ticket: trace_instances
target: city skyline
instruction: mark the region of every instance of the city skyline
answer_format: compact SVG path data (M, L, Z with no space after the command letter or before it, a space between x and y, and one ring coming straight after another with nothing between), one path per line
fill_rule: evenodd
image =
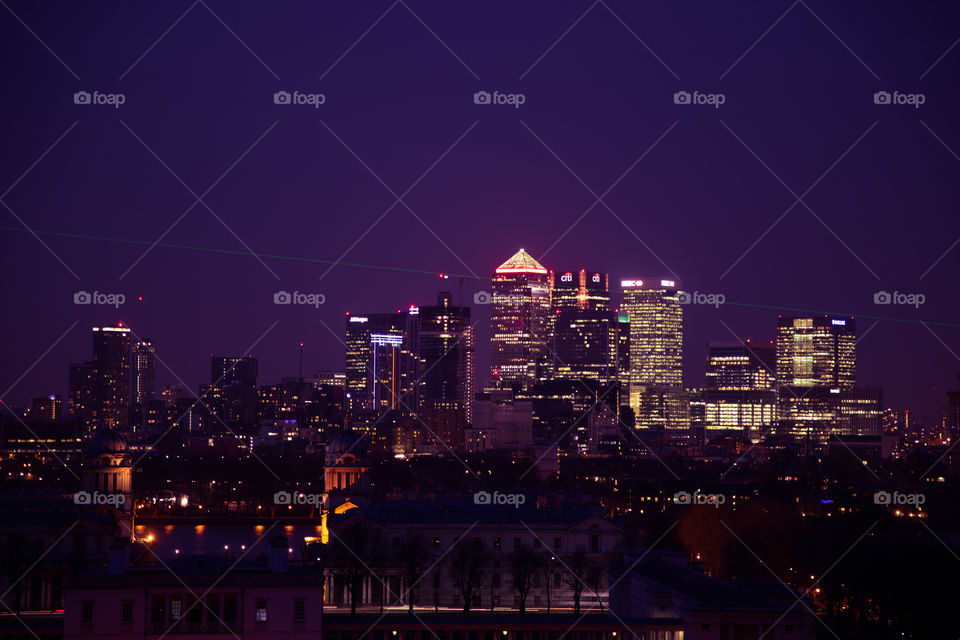
M39 358L79 318L79 328L123 320L169 348L164 361L190 384L202 379L204 366L193 353L242 351L263 336L265 374L277 379L297 363L293 344L304 340L307 361L337 364L341 347L318 321L337 328L342 314L374 298L385 310L433 300L439 289L430 274L454 273L481 278L518 247L559 268L581 265L620 277L648 274L678 279L700 292L725 294L727 303L719 314L688 313L685 369L692 370L708 340L737 336L769 339L769 315L746 304L863 318L860 356L870 383L889 388L888 402L931 416L958 371L958 304L951 287L960 263L960 226L952 212L959 143L952 115L960 94L953 82L955 9L941 6L904 14L894 9L753 4L733 14L721 7L700 8L695 17L649 6L567 7L542 14L531 7L514 7L505 22L477 8L456 12L426 2L410 11L387 4L351 13L308 4L274 14L287 36L260 32L256 12L247 7L158 7L101 21L82 12L65 21L55 9L9 5L53 53L6 11L4 48L9 64L8 148L0 162L5 209L2 258L7 272L31 265L6 288L10 300L32 300L42 290L54 313L7 315L3 331L23 337L7 349L12 369L0 383L4 396L27 399L63 378L56 363L80 357L67 339ZM311 314L273 308L271 295L279 289L324 294L328 302ZM78 290L125 294L121 309L73 306ZM323 105L274 104L275 92L324 93ZM125 94L121 106L73 103L78 91ZM523 105L475 104L475 92L524 93ZM678 91L725 94L723 105L676 104ZM926 95L922 106L874 103L880 91ZM880 291L925 295L924 304L873 305ZM79 35L102 31L106 49L92 52ZM884 349L906 334L916 353ZM214 327L216 317L249 317L250 322Z
M149 637L459 640L927 639L950 627L951 594L929 575L952 575L960 556L960 179L960 3L816 0L511 2L420 0L324 1L177 0L143 3L0 0L0 260L5 304L0 329L0 636L60 640Z
M723 336L718 334L702 345L691 345L684 339L684 354L681 366L683 373L681 388L704 388L706 381L706 368L703 364L711 342L727 339ZM161 345L160 358L152 351L156 349L156 344L148 338L144 338L142 334L135 332L130 334L131 345L138 345L142 343L150 344L151 354L154 359L154 378L160 380L155 388L159 389L166 385L182 384L184 380L164 362L163 348L177 345ZM689 321L691 312L697 310L697 300L692 297L699 294L702 298L698 304L717 309L729 303L726 299L718 303L713 299L717 294L703 294L699 292L692 292L683 290L678 282L677 291L691 296L686 302L678 307L684 311L684 325L681 333L685 335L686 328L685 323ZM479 289L468 300L472 298L474 305L467 301L462 302L465 307L474 309L475 320L472 324L475 333L484 337L486 321L480 313L493 305L485 303L476 304L476 300L487 298L491 287L487 285L486 289ZM51 395L59 395L66 401L68 396L67 389L68 384L58 388L54 386L41 390L37 393L27 396L3 399L6 401L21 406L26 406L35 398L39 398ZM252 355L257 355L259 359L270 366L275 375L265 376L261 379L279 380L293 375L296 371L278 365L276 356L260 352ZM910 411L914 413L915 418L926 416L930 419L936 419L937 411L943 403L943 393L940 393L940 399L935 401L925 411L919 411L912 405L891 407L898 411ZM490 378L483 375L486 370L481 364L489 361L489 349L479 349L476 367L477 376L475 383L477 389L482 389L489 382ZM307 361L306 370L310 372L319 371L343 371L343 360L314 362ZM450 289L451 302L457 302L454 298L463 297L462 289L458 292L454 286L449 286L459 278L452 274L438 274L441 283L438 287L439 295L445 287ZM621 279L614 277L614 288L623 292L644 287L642 280ZM884 380L868 375L867 379L873 380L869 386L887 388L888 397L902 397L898 389L884 384ZM381 309L371 312L380 314L385 318L391 314L400 319L409 309L420 306L414 302L392 312ZM622 295L619 301L611 292L607 303L599 303L598 309L607 304L617 312L624 311ZM309 343L300 338L294 337L288 349L290 353L299 352ZM756 342L763 342L764 334L758 334L760 338L745 336L728 336L733 340L748 343L752 340ZM565 272L545 268L544 282L558 278ZM793 314L778 313L776 318L793 315L821 315L825 317L843 315L827 313L819 314L795 313L806 310L793 309ZM778 320L773 319L769 335L772 342L776 342ZM197 390L207 377L203 377L186 387L188 391ZM952 380L948 379L943 382L943 388L937 390L944 392L953 390ZM136 329L121 320L117 323L125 329L125 333ZM331 328L325 327L315 333L322 337L324 333L331 332ZM79 354L74 360L81 362L85 356ZM661 279L655 277L648 280L654 284ZM609 279L610 274L595 274ZM298 369L302 369L303 365L302 361L297 364ZM787 312L791 308L782 308L780 312ZM350 312L345 313L348 324ZM135 380L131 379L126 384L134 384ZM274 297L279 293L291 293L289 292L274 292ZM545 353L545 356L552 357L552 353ZM94 294L83 291L79 294ZM544 339L549 331L545 329ZM641 384L639 379L634 383ZM121 390L120 393L130 393ZM157 366L156 361L162 363ZM63 376L66 383L67 376ZM689 363L694 363L692 368ZM158 371L160 377L156 377ZM708 295L712 298L707 299Z

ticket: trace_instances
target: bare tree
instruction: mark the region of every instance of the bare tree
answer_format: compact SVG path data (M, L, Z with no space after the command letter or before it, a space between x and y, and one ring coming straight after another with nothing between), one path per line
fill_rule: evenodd
M358 522L345 527L341 532L335 534L328 555L327 565L335 575L342 575L350 597L351 615L356 615L357 606L362 600L364 579L369 575L379 580L369 568L379 560L379 538L372 534L366 523Z
M584 549L580 548L566 558L565 563L566 573L565 582L572 591L574 600L574 615L579 617L581 606L581 598L583 590L588 586L586 580L593 569L593 564Z
M408 602L408 614L413 616L414 604L414 589L423 577L433 556L421 536L413 534L403 537L395 557L407 580L406 594L400 594L401 599L405 596Z
M525 544L512 551L509 557L509 565L514 587L519 597L519 611L521 615L525 614L527 598L536 578L541 572L545 564L543 556Z
M486 576L486 571L489 560L489 555L485 546L478 537L468 541L462 538L450 554L450 572L453 583L463 600L463 612L469 615L473 601L479 594Z

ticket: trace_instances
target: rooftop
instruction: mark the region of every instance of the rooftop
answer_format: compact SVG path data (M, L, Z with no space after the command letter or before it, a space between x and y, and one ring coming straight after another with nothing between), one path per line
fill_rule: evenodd
M496 273L500 274L505 273L529 273L546 274L547 270L529 254L523 249L521 249L496 269Z

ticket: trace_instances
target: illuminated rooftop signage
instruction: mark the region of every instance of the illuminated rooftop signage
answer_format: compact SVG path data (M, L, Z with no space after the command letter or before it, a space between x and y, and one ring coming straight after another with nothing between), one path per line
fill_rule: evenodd
M349 322L354 323L364 323L368 322L368 317L353 316L349 318Z

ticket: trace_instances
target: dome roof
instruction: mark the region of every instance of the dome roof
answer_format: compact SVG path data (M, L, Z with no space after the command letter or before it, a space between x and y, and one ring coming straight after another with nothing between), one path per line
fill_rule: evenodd
M87 449L88 455L95 456L105 453L122 453L127 451L127 444L123 436L117 431L113 429L98 430L89 443Z
M326 447L326 455L340 455L349 452L356 454L360 453L360 446L358 442L361 438L360 434L338 430L330 439Z

